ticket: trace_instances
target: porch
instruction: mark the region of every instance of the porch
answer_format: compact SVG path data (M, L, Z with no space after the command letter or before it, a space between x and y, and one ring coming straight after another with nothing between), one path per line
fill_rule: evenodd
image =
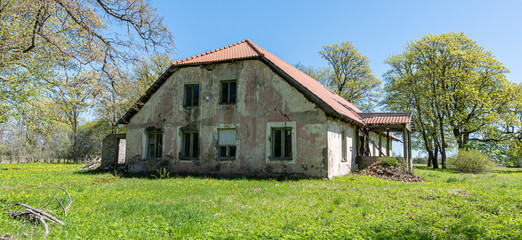
M365 125L357 129L356 137L358 135L356 148L357 152L356 162L360 170L372 164L377 161L379 157L391 157L391 140L402 141L392 133L402 133L403 153L402 159L406 164L407 170L411 172L413 168L411 153L411 135L412 129L411 125L412 115L411 113L359 113L365 123ZM371 132L378 133L378 143L375 143L370 137ZM370 143L378 149L377 154L371 154L370 147ZM383 151L384 144L386 144L386 151Z

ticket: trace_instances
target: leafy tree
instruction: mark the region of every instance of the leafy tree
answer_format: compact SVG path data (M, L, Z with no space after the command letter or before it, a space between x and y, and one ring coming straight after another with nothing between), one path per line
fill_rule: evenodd
M0 120L5 120L16 112L19 102L26 101L35 92L20 86L39 86L52 83L41 82L36 78L17 78L12 76L26 72L36 72L42 69L53 71L56 65L70 66L71 64L84 65L107 75L116 73L107 69L119 69L130 61L134 61L146 53L170 52L173 48L172 36L164 25L162 18L158 17L148 1L142 0L124 0L120 1L100 0L8 0L0 2L0 70L0 83L3 85L1 89L0 104L3 110L0 114ZM4 107L10 107L15 110L7 112Z
M117 122L123 115L145 92L171 64L174 60L168 56L160 54L141 60L135 64L134 68L127 72L118 71L118 74L111 74L114 78L104 78L105 83L102 88L96 104L96 114L99 119L108 123L111 127L111 132L114 133L118 132L118 127ZM109 68L108 71L114 71Z
M424 147L432 160L436 161L436 153L441 152L443 168L446 157L446 150L454 141L459 149L466 149L471 148L474 142L502 142L513 136L505 131L506 122L520 123L516 121L514 110L516 85L506 80L505 75L508 71L501 63L494 59L492 54L462 33L447 33L439 35L429 34L408 44L403 53L389 57L386 61L391 68L385 75L386 82L385 89L386 95L383 102L388 109L398 111L410 111L414 113L415 125L424 143Z
M363 110L370 110L375 104L379 96L378 91L381 81L372 74L367 57L360 54L351 42L344 41L338 44L328 45L324 46L319 52L322 58L328 62L329 67L317 73L319 76L327 76L323 83L339 95Z

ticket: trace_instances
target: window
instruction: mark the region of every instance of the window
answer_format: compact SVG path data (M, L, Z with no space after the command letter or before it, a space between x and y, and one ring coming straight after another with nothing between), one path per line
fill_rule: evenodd
M235 159L236 155L236 130L234 129L218 129L218 155L219 159Z
M147 158L150 159L161 159L162 157L162 140L163 142L162 133L160 132L156 132L152 133L147 133Z
M184 106L198 106L199 104L199 85L195 84L190 84L192 85L185 85L185 93Z
M182 158L189 159L198 158L199 156L199 140L198 131L184 131L182 137Z
M236 103L236 86L237 81L236 80L233 80L229 81L222 81L221 84L221 103L226 104L231 104Z
M292 128L272 128L272 152L271 159L288 160L292 159Z
M342 151L341 162L347 162L347 148L346 135L346 131L341 131L341 142L342 146L341 147Z

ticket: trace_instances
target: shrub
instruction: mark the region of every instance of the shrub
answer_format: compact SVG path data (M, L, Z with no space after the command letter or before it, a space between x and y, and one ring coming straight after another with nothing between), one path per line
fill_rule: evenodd
M401 159L394 157L379 157L378 160L382 162L384 164L389 166L400 167L406 167L406 165Z
M494 168L494 164L490 161L486 155L478 151L474 150L469 150L469 151L460 149L456 157L451 157L453 158L448 159L448 165L455 170L460 172L469 173L482 173L490 171Z

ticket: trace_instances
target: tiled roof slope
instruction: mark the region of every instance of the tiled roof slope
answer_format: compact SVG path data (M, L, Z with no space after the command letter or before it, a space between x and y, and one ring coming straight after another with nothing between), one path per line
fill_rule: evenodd
M307 95L313 95L311 99L321 106L327 105L326 110L331 110L338 115L351 120L360 125L372 124L374 118L368 118L369 122L366 122L364 118L359 115L363 112L346 100L333 92L318 81L264 49L255 44L249 40L244 40L234 44L171 63L173 67L179 67L234 60L253 59L259 59L283 72L291 78L299 88L304 88ZM129 109L118 123L127 123L133 115L137 113L154 92L163 84L173 71L169 69L152 85L133 108ZM384 117L386 118L375 118L379 121L394 120L395 118Z
M176 66L183 65L190 65L195 64L195 65L204 63L215 62L230 60L244 59L248 58L257 57L261 54L258 52L247 43L248 39L240 42L224 47L217 49L201 54L188 58L171 63Z
M390 124L405 124L410 123L412 117L412 113L359 113L359 116L363 118L364 123L369 125Z
M189 58L177 61L172 64L175 66L192 65L199 64L223 61L239 59L245 59L257 57L264 57L281 70L287 74L299 84L313 94L319 99L332 108L335 112L363 125L362 119L356 114L362 111L351 103L336 94L319 82L273 54L255 44L249 40L246 40L218 49L211 51Z

